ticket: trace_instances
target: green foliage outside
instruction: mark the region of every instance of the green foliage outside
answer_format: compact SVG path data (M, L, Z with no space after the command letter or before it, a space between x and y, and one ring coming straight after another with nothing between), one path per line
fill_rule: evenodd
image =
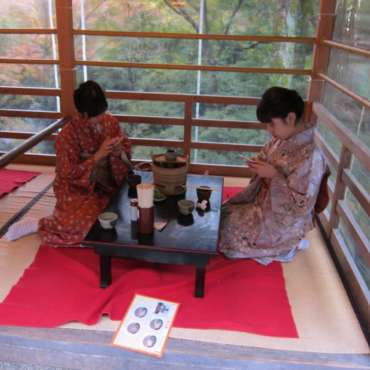
M312 46L307 44L246 42L222 40L203 40L200 53L199 40L183 39L133 38L123 37L86 37L86 48L82 50L82 36L75 36L75 56L81 60L85 49L88 60L103 60L148 63L187 64L197 64L221 66L240 66L294 68L310 68L312 60ZM264 90L272 85L279 85L295 88L305 97L307 92L308 76L254 74L226 72L192 71L132 68L121 69L117 68L77 67L77 81L82 82L87 71L87 78L96 80L107 90L187 93L196 94L199 79L200 94L236 96L260 96ZM238 35L248 34L267 35L311 36L315 34L318 8L318 0L288 0L276 2L269 0L204 0L203 33ZM85 27L89 29L129 31L186 33L192 34L200 32L200 0L177 1L163 0L130 1L112 0L108 1L84 0ZM48 0L23 2L16 0L0 15L0 28L21 27L19 18L25 19L25 27L48 28L53 20L48 19ZM14 35L10 37L0 36L0 45L5 57L27 57L45 59L52 58L52 38L48 35L38 36ZM0 85L50 87L56 84L52 66L14 65L5 65L6 72L0 75ZM183 104L114 101L109 103L112 113L143 115L143 105L147 115L174 117L183 117ZM266 137L264 131L209 129L194 129L193 139L207 141L262 144ZM195 110L197 117L236 120L255 120L255 108L201 105ZM56 98L44 98L21 96L2 96L0 100L0 107L54 111L58 108ZM181 138L184 130L180 127L152 125L144 131L139 124L129 130L132 137ZM201 162L231 164L243 164L236 153L222 152L216 154L211 151L198 152L196 161ZM73 1L74 28L81 28L81 1ZM153 148L142 148L134 150L140 158L148 157ZM12 123L19 124L28 119L21 119ZM53 149L46 143L45 152Z

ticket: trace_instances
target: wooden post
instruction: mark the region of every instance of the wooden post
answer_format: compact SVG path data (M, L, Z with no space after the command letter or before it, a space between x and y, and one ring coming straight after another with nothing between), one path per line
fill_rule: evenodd
M318 77L318 73L326 72L329 61L329 57L330 49L321 42L324 40L331 39L334 25L336 0L320 0L320 11L313 56L313 63L311 75L311 80L308 95L308 102L312 103L320 100L324 84L324 81ZM312 118L312 104L307 104L307 110L305 117L308 119Z
M73 93L75 86L75 62L74 51L73 28L72 5L72 0L56 0L56 12L57 34L58 42L59 62L61 85L61 110L63 117L72 116L75 111L73 99Z
M189 160L189 165L191 161L191 152L192 130L192 105L193 101L189 99L188 98L185 102L184 107L184 146L183 148L185 157L186 156L188 156Z
M342 148L338 168L335 186L333 196L331 200L332 206L330 213L328 232L330 238L332 233L334 229L338 227L339 218L337 208L338 201L343 199L345 194L346 185L343 179L344 170L350 166L352 155L351 151L343 145Z

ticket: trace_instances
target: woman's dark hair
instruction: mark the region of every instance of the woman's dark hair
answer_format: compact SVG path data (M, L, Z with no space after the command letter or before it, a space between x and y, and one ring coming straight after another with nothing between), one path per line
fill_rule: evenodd
M76 108L81 114L86 113L90 117L94 117L99 115L103 113L107 110L108 104L104 92L98 83L90 80L80 84L78 88L74 92L74 101Z
M271 87L265 91L259 104L257 108L257 117L259 121L266 123L271 122L272 118L280 118L285 119L291 111L296 114L296 122L298 122L302 116L304 111L304 102L301 96L294 90L287 89L282 87Z

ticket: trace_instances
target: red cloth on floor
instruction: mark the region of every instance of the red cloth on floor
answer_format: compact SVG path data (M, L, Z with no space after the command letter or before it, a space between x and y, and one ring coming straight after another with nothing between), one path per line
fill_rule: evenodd
M106 289L99 288L99 258L92 249L70 248L56 248L41 246L34 261L0 306L0 325L9 325L43 327L52 327L73 321L89 324L95 324L104 313L114 320L121 320L135 294L141 294L181 303L174 325L178 327L191 328L233 330L280 337L298 337L286 292L281 264L275 262L265 268L252 260L240 260L232 261L220 256L213 259L207 269L204 298L194 298L195 269L191 266L169 265L156 265L139 261L116 258L112 259L112 284Z
M223 202L225 202L226 201L239 192L243 189L245 189L242 187L225 187L223 191Z
M41 246L35 260L0 306L0 325L9 325L43 327L52 327L73 321L89 324L95 324L104 313L114 320L121 320L130 302L136 293L181 303L174 325L178 327L234 330L279 337L298 337L285 290L281 264L277 263L264 267L251 260L230 261L220 256L214 259L207 268L205 292L205 297L200 299L193 296L194 290L195 269L190 266L168 265L155 265L144 262L116 258L112 260L112 284L106 289L99 288L99 259L93 250L77 248L57 248Z
M3 169L0 169L0 197L1 197L15 189L25 183L29 181L36 176L39 175L39 172L23 171Z

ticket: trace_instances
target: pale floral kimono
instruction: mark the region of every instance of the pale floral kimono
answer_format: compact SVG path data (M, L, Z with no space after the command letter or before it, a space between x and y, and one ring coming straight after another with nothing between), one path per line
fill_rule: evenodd
M266 264L274 260L287 261L293 257L306 233L313 228L313 211L322 178L326 168L323 156L314 143L314 129L311 127L285 140L274 138L264 146L258 158L266 161L274 166L279 171L279 175L270 179L254 176L248 186L241 192L229 200L222 209L220 241L219 250L229 258L253 258L262 263Z

